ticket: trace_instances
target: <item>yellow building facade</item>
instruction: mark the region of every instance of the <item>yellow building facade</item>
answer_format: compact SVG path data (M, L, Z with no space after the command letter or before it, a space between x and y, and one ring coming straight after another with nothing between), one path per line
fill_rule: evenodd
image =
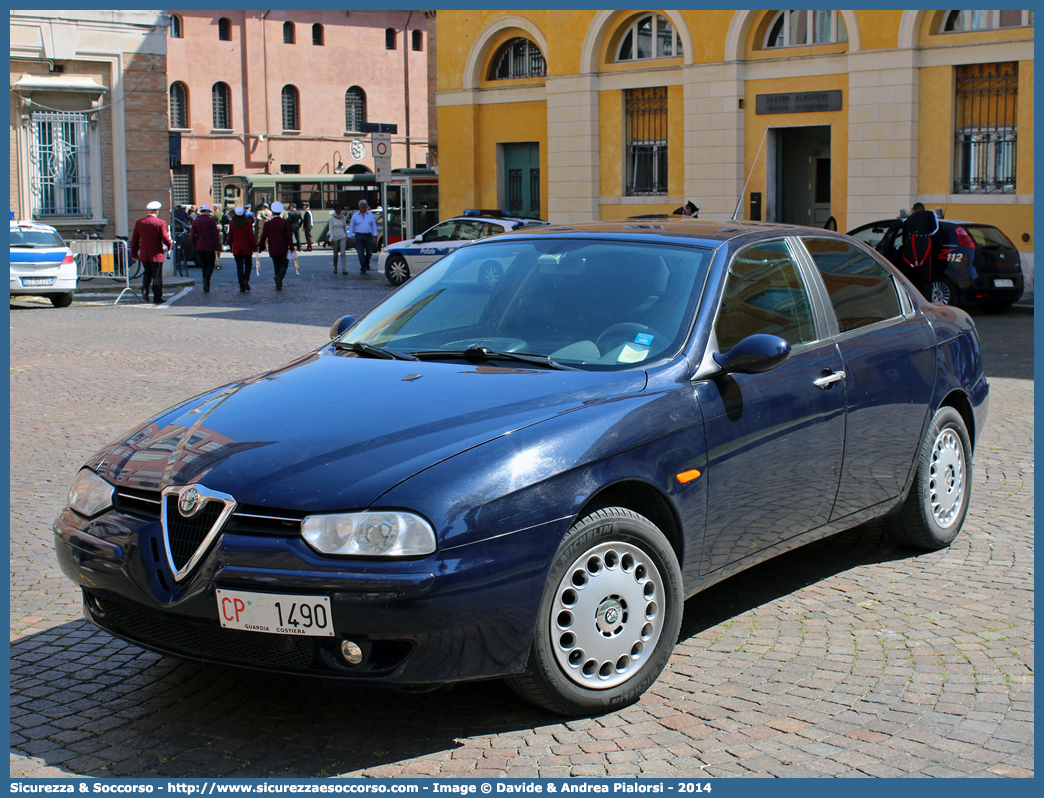
M440 214L446 218L466 208L490 208L567 223L672 212L691 199L706 220L760 219L849 229L897 214L919 200L949 217L998 225L1015 242L1031 271L1033 255L1034 20L1032 11L828 10L788 11L524 11L440 10L437 108L440 135Z

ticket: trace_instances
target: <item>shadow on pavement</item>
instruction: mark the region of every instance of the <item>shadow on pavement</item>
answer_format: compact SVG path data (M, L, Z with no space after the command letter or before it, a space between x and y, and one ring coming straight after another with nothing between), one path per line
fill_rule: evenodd
M379 767L429 755L446 760L471 737L515 732L548 733L565 729L566 719L531 706L517 697L501 682L468 683L429 693L413 694L313 680L285 678L186 663L145 651L78 620L16 641L11 648L11 689L12 749L73 774L178 777L312 777L340 774L381 775ZM681 640L764 603L851 568L905 557L909 554L882 542L880 530L866 525L796 550L720 583L687 602ZM424 762L414 762L417 775L423 775Z

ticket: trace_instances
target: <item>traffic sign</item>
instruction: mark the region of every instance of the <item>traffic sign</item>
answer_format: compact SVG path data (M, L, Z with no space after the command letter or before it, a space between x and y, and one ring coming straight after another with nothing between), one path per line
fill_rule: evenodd
M390 157L390 144L391 134L387 133L371 133L371 145L374 157Z
M390 156L380 157L375 156L374 160L376 181L380 183L386 182L391 179L391 160Z

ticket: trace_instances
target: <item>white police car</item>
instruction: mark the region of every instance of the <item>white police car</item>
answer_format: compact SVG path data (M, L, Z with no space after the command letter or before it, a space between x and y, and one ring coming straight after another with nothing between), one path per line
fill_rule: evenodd
M465 212L465 214L439 223L413 239L389 245L380 252L378 259L378 270L383 272L390 283L396 286L401 285L413 275L422 271L447 254L472 241L508 231L549 224L543 220L496 215L475 215ZM500 273L489 270L482 276L491 288L499 279Z
M55 307L67 307L72 303L77 284L77 268L72 253L56 229L50 226L30 221L18 221L10 219L10 295L15 296L29 295L48 297Z

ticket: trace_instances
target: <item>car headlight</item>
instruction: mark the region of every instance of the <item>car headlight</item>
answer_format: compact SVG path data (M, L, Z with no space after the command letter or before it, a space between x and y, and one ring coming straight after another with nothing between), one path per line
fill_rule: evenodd
M84 468L78 474L68 494L68 504L71 509L84 516L92 517L112 507L112 499L114 488L91 470Z
M435 534L431 526L423 519L410 513L390 511L366 512L307 516L302 521L301 528L304 539L312 548L324 554L395 557L417 556L431 554L436 550Z

